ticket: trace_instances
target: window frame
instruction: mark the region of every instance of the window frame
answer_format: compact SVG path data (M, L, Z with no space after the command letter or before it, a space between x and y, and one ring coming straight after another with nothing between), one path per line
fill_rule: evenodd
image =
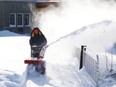
M16 13L10 13L9 16L9 27L16 27ZM14 15L14 21L13 19L14 23L15 24L10 24L11 22L10 18L11 20L10 16L13 15Z

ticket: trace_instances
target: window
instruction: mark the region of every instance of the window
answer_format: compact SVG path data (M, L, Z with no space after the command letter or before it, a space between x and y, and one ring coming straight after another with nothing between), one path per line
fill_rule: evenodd
M9 20L10 19L9 23L10 21L10 27L17 27L15 26L20 27L25 27L23 26L27 27L30 26L30 13L17 13L17 16L16 13L10 13L10 14L9 18L10 16Z
M24 24L25 26L29 26L30 24L30 14L29 13L25 13L24 16Z
M23 14L22 13L18 13L17 16L17 26L19 27L23 27Z
M10 18L10 27L16 27L16 14L14 13L10 13L9 20Z

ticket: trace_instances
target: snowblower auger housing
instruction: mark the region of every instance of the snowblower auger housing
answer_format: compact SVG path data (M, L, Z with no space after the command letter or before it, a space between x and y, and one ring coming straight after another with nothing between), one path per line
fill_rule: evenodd
M41 50L44 50L44 46L43 48L39 47L41 46L35 45L31 47L31 59L24 60L24 63L30 65L32 66L30 67L34 67L36 72L39 72L41 74L45 74L45 69L46 71L45 65L45 61L41 59L43 59L43 57L40 57L40 54Z

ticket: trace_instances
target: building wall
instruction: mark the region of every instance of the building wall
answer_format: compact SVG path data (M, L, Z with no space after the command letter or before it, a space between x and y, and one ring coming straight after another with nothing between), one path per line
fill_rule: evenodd
M11 1L11 2L14 2L14 1L16 2L17 1L17 2L37 2L38 0L0 0L0 1ZM40 0L39 0L40 1ZM41 1L42 1L42 0Z
M3 28L4 24L4 7L3 9L4 3L2 2L0 2L0 30Z
M30 18L30 26L26 26L20 27L17 26L17 14L22 13L20 14L30 13L30 17L33 17L32 16L32 11L31 10L33 9L30 9L30 4L33 5L34 5L34 3L26 2L21 2L13 1L15 2L11 1L13 2L9 1L1 1L0 4L0 21L1 19L0 25L0 29L7 29L14 32L25 33L29 33L31 30L31 20L33 19ZM10 18L9 15L10 17L10 13L15 13L16 15L16 27L10 27L9 23L10 21L9 22Z
M39 11L41 11L41 9L45 8L50 4L57 4L53 2L41 2L41 0L0 0L0 30L4 30L2 29L8 30L19 33L30 33L31 31L31 27L33 27L33 20L32 18L34 17L32 12L36 12L35 13ZM18 14L20 14L20 12L23 16L28 13L30 14L30 26L25 26L24 22L22 27L21 25L20 27L17 25L18 21L17 22L18 18ZM10 26L10 14L12 14L12 13L16 15L16 26Z

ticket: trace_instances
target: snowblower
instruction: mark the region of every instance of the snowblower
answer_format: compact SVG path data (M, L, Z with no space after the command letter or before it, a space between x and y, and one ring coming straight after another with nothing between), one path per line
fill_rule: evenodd
M42 47L41 47L38 45L35 45L31 46L31 58L29 59L24 60L24 63L27 64L28 64L28 72L34 72L35 71L40 73L41 74L45 74L46 67L45 66L45 61L43 59L46 49L48 46L46 45Z

